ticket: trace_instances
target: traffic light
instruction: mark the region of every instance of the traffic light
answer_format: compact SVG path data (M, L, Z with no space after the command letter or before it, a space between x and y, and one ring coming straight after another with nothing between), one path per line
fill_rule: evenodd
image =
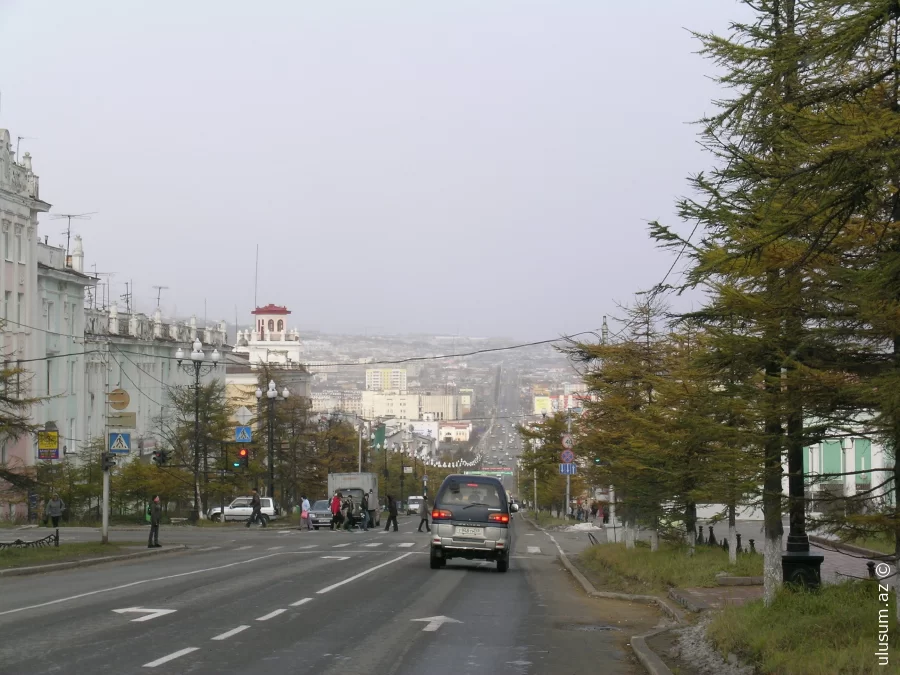
M593 461L593 462L595 466L599 466L601 463L601 461L599 457L595 457Z
M241 448L238 452L238 456L233 463L233 468L247 468L249 463L249 454L247 448Z
M116 462L115 457L112 453L104 452L101 455L101 463L103 471L109 471L116 466Z
M166 464L168 458L167 455L167 451L162 450L152 452L152 462L160 467Z

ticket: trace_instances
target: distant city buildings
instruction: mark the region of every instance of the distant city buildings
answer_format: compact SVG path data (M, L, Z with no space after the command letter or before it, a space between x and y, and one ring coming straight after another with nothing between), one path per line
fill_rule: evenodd
M395 369L367 369L365 375L365 389L369 391L378 391L393 390L404 392L407 390L407 369L393 368Z

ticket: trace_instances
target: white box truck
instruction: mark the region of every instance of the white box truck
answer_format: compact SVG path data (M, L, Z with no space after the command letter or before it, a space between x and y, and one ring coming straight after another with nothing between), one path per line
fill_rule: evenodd
M369 496L368 508L376 527L380 526L381 506L379 501L378 476L374 473L350 472L352 473L328 473L328 499L330 500L336 491L341 492L344 496L351 495L355 503L360 504L363 493L369 493L370 488L372 492Z

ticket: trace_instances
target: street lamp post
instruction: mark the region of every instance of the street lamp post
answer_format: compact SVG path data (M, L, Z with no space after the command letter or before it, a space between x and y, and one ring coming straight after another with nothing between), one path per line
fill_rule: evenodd
M183 349L179 347L176 351L175 356L178 367L185 372L194 374L195 413L194 430L194 444L192 456L192 467L194 474L194 511L192 515L192 520L198 520L201 516L199 477L199 459L200 431L199 416L200 394L200 377L213 371L217 368L220 356L216 348L208 357L204 351L202 343L199 338L195 338L190 355L190 361L184 364L185 354ZM204 472L208 471L208 455L204 452Z
M267 493L270 498L275 502L274 487L274 405L276 400L287 400L290 393L286 386L279 396L274 380L270 380L267 390L265 393L268 403L267 428L268 460L269 475ZM255 394L258 401L260 402L264 394L260 388L257 388Z

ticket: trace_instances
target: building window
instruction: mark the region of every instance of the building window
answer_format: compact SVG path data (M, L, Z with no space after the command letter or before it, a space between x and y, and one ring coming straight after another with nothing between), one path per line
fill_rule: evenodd
M16 258L20 263L24 263L25 261L24 255L23 240L21 233L16 233Z
M52 320L54 308L54 303L49 302L47 308L47 323L46 328L49 332L53 330Z
M46 395L50 396L51 392L52 367L54 361L51 360L47 360L46 365Z
M8 230L3 231L3 253L7 261L12 261L12 252L10 244L10 235Z
M10 316L10 305L12 293L11 291L6 291L4 294L4 318L9 320Z
M284 327L284 323L283 320L278 320L277 326L277 330L280 332L283 331Z
M274 321L270 319L268 322L268 329L270 332L274 331Z
M75 362L69 362L68 385L68 393L72 394L74 391L75 367Z
M16 320L20 327L24 325L24 293L17 293Z

